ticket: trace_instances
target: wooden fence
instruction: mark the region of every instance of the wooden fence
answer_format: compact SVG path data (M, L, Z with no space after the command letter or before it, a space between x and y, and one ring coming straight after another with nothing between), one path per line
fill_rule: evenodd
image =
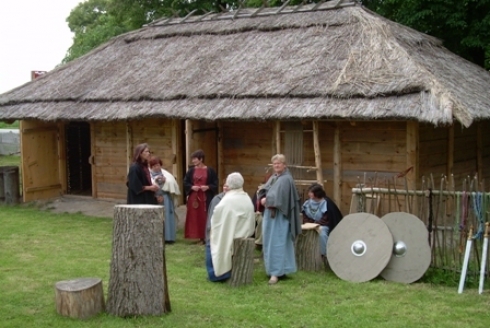
M421 183L421 190L409 190L406 186L406 180L400 184L395 178L373 179L367 183L360 183L357 187L352 189L352 197L350 213L363 212L369 212L380 217L391 212L407 212L415 215L423 221L427 227L427 237L432 249L432 267L451 271L458 275L461 271L464 257L466 242L471 228L473 232L471 236L473 243L468 270L468 275L478 276L480 269L484 231L490 212L490 192L485 192L485 184L476 177L468 177L459 183L457 188L453 177L442 176L435 181L432 175L428 178L423 177Z

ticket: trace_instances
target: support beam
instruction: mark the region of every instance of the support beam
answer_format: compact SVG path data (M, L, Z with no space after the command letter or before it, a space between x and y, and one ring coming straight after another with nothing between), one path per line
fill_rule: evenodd
M189 153L193 146L192 139L193 135L192 128L192 121L188 119L186 119L185 124L185 142L186 162L186 168L188 168L191 163L190 154L191 153Z
M131 126L129 121L126 121L126 152L127 156L126 157L127 171L129 171L129 168L131 164L132 160L133 145L132 144L132 131Z
M341 197L342 177L342 173L341 150L341 132L340 128L342 123L337 122L335 126L334 137L333 160L333 197L336 204L341 204Z
M90 122L90 138L91 146L90 144L91 151L90 155L89 162L91 166L92 184L92 197L97 198L98 198L97 181L96 171L95 158L96 149L95 148L96 139L95 132L96 123L94 122Z
M482 128L482 124L481 122L477 122L477 138L476 142L477 162L477 167L478 179L481 180L483 179L483 149Z
M316 171L316 175L318 183L322 185L324 188L323 177L323 173L321 157L321 153L319 141L319 122L316 120L312 122L313 128L313 142L315 158Z
M275 130L274 128L275 134L276 154L280 154L281 152L281 139L280 130L281 126L280 121L276 121L275 124Z
M184 174L182 171L182 156L180 156L180 151L182 148L181 128L180 121L176 119L172 119L172 151L173 157L172 172L175 177L177 177L177 182L179 185L180 190L184 190L183 187L183 182L182 178ZM178 203L183 205L184 201L183 196L184 198L183 192L178 198Z
M221 121L218 121L217 124L218 129L217 138L217 142L218 170L218 181L222 182L223 184L226 178L225 173L224 157L223 144L224 137L223 139L223 125Z
M418 160L419 154L418 155L419 143L419 123L415 121L408 121L406 129L406 168L413 167L412 174L407 174L407 188L415 190L419 172L418 164Z
M409 190L416 190L417 186L417 182L419 174L419 123L416 121L407 121L406 130L406 165L407 169L412 167L412 171L405 176L406 182L406 188ZM412 213L418 213L419 206L416 201L410 200L407 196L405 206Z
M58 156L59 176L59 180L61 184L61 192L66 195L68 186L67 185L68 178L67 177L67 163L66 144L65 123L61 122L57 122L58 138Z
M454 124L448 128L447 143L447 167L446 174L449 178L453 173L454 167Z

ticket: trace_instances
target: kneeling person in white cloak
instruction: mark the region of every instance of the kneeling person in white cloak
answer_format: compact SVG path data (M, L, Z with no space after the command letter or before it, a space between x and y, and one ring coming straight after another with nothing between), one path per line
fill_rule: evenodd
M225 280L231 277L233 246L234 239L239 238L246 238L254 235L255 223L255 218L254 207L248 194L243 191L243 186L244 180L241 174L235 172L227 176L226 183L228 190L222 199L215 207L211 217L210 228L210 238L209 247L206 248L207 253L206 255L207 259L206 263L209 279L212 281L220 281Z

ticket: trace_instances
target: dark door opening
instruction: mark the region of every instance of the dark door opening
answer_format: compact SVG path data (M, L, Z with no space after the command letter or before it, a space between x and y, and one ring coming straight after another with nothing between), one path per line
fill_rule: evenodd
M92 177L91 166L89 163L89 158L91 154L90 124L86 122L70 122L65 125L66 144L67 186L67 194L90 196L92 195Z

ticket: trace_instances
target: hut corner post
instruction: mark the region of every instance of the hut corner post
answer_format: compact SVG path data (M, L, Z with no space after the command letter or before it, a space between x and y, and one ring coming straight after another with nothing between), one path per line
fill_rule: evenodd
M107 302L107 312L113 315L123 317L142 315L160 315L171 311L166 274L164 239L164 211L162 206L152 205L117 205L114 210L112 254Z
M341 150L341 129L340 124L338 121L335 126L334 138L333 161L333 174L334 172L333 181L333 197L336 204L341 204L341 199L342 177L342 173Z
M412 190L416 190L417 186L416 184L417 182L419 171L419 123L416 121L408 121L406 128L406 168L413 167L411 174L407 174L407 189ZM413 206L411 209L412 213L418 213L418 206L417 202L413 202Z

